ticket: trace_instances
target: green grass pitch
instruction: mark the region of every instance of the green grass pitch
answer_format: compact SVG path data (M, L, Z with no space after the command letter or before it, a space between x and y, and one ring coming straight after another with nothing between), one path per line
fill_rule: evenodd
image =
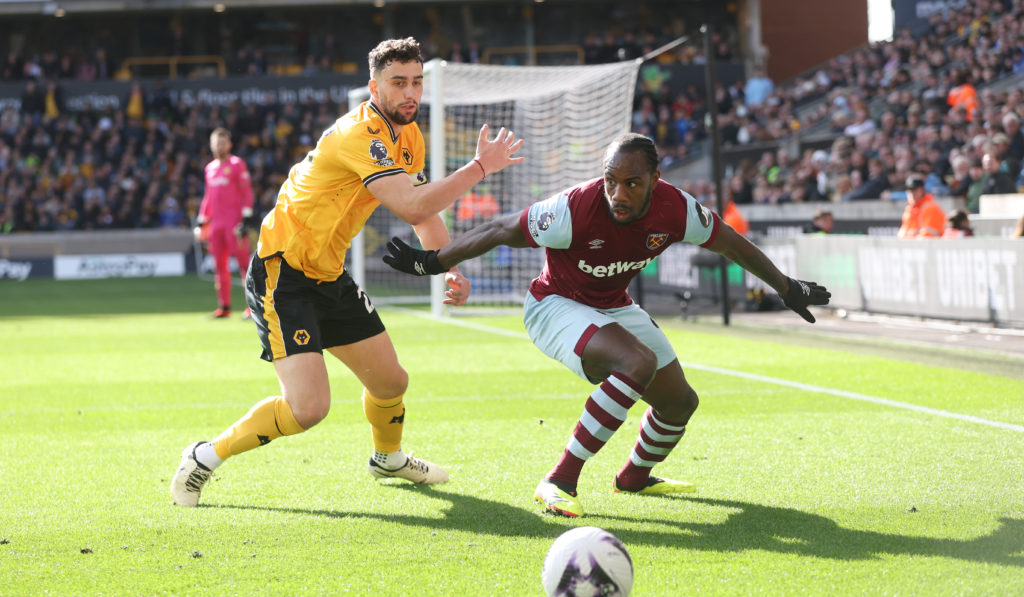
M371 442L354 377L337 362L330 363L334 408L317 428L234 458L219 469L196 509L172 507L167 486L185 444L215 436L257 401L279 391L272 366L258 359L258 342L250 322L206 319L215 302L212 284L192 278L79 282L32 281L0 285L0 595L541 595L540 569L547 548L561 532L580 524L603 527L624 541L635 563L634 595L1024 595L1024 375L1000 375L902 359L821 339L796 341L778 335L757 338L661 318L702 403L678 449L655 472L699 484L695 497L643 497L612 494L611 483L636 437L640 408L584 470L579 488L588 516L575 521L542 515L531 501L533 488L558 457L592 387L541 354L525 339L518 314L436 321L410 310L381 309L409 378L405 448L448 467L452 481L430 488L374 482L365 470ZM889 400L899 404L872 403L857 396Z

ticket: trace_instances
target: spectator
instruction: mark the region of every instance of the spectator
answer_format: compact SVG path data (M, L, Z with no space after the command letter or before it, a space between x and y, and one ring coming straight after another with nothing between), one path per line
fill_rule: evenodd
M1024 158L1024 133L1021 129L1021 122L1020 118L1016 113L1011 111L1004 114L1002 118L1002 123L1004 131L1009 140L1007 155L1015 159L1019 165Z
M1015 181L1021 169L1021 162L1009 153L1010 141L1009 137L1003 132L999 132L992 136L990 143L990 150L998 161L1000 165L999 169L1009 175L1011 180Z
M65 109L63 91L56 79L52 78L47 81L44 97L44 101L45 109L44 114L47 119L56 119Z
M267 73L267 65L263 50L261 47L256 47L251 49L251 56L248 67L247 72L250 75L262 75Z
M187 223L184 212L181 207L177 199L171 195L167 195L163 200L160 210L160 226L164 228L178 228L183 226Z
M969 73L956 69L951 78L956 81L956 85L950 90L947 96L947 103L953 110L961 108L966 110L968 121L974 121L974 114L979 105L977 92L971 82Z
M819 149L812 153L810 162L811 166L810 176L814 182L814 194L818 198L815 200L825 200L828 193L828 173L827 173L829 158L828 152ZM809 189L808 196L812 195Z
M153 84L152 91L148 103L150 109L156 114L162 117L173 116L174 108L171 98L170 91L162 79L158 79Z
M804 231L806 233L829 234L833 233L834 223L834 217L831 211L820 209L814 213L811 223Z
M975 189L976 194L969 193L966 207L969 213L978 213L980 205L980 196L987 194L1004 194L1015 193L1017 189L1015 184L1008 173L1002 170L999 160L992 152L983 154L982 167L983 174L980 180L980 188Z
M902 239L913 239L940 238L944 231L946 217L942 209L935 201L931 194L926 191L923 177L915 175L906 180L907 194L907 205L903 213L901 226L897 236Z
M853 190L853 185L851 179L851 175L848 173L844 173L837 176L834 187L830 196L830 201L835 202L840 202L845 195Z
M469 43L466 53L467 62L474 64L480 64L482 61L483 52L478 41L472 39Z
M312 76L317 74L321 71L317 63L316 57L311 54L306 56L305 64L301 72L303 76Z
M75 71L74 78L80 81L88 82L96 79L98 71L95 61L87 58L79 60Z
M748 79L744 88L744 95L747 106L752 107L759 106L764 103L768 96L774 92L775 87L771 79L766 76L762 67L756 67L753 72L753 76Z
M975 235L972 228L971 229L968 213L962 209L958 209L950 212L947 218L947 226L942 235L942 239L957 239Z
M38 119L46 112L46 96L44 91L39 88L38 82L34 79L29 79L26 83L25 89L21 98L21 109L22 113L31 118Z
M933 171L931 162L924 160L919 160L914 167L914 172L924 177L926 190L933 195L946 196L949 194L949 190L942 178Z
M448 61L454 63L464 63L468 62L468 57L462 46L459 42L453 42L449 51Z
M748 222L734 201L730 199L727 203L722 214L722 220L729 225L739 234L745 236L749 235L750 227Z
M952 173L952 166L948 158L949 152L945 150L942 142L938 140L934 140L928 144L928 148L925 154L925 158L930 166L930 170L939 180L943 185L949 179Z
M843 201L861 200L866 199L872 200L881 198L884 191L889 190L892 186L884 165L878 158L873 158L868 161L868 166L869 178L856 188L842 197Z
M487 185L478 185L478 187L470 190L458 201L456 209L456 221L461 224L468 224L462 228L467 229L473 225L491 219L499 213L499 206L497 200L490 192Z
M10 51L0 68L0 80L7 81L17 81L22 79L24 75L24 63L19 54L14 51Z
M56 52L52 50L49 50L43 53L43 57L40 66L42 70L42 76L45 78L56 78L59 73L59 60Z
M124 114L131 119L141 119L145 116L146 110L146 100L145 93L140 82L136 81L132 83L128 94L124 101Z
M963 155L959 155L953 160L952 167L953 171L952 176L952 180L949 187L949 194L953 197L966 199L968 191L974 180L970 174L971 168L971 160Z
M75 70L74 63L70 55L65 54L59 58L59 64L57 74L57 78L62 79L73 79L75 75Z
M113 78L115 71L113 62L104 48L98 48L95 52L96 80L107 80Z
M741 172L736 172L728 181L728 190L733 201L738 205L744 205L753 203L753 191L752 186L747 179L745 179Z
M864 133L869 133L876 130L876 124L869 116L866 108L860 107L855 110L855 114L854 121L845 127L843 131L845 135L855 137Z

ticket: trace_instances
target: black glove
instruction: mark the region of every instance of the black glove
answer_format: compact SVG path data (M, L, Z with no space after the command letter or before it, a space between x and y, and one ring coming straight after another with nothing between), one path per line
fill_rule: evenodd
M387 244L388 254L383 256L383 262L395 269L405 273L419 276L439 274L448 271L448 268L443 268L438 259L438 251L434 250L425 251L412 248L398 237L393 237Z
M831 296L826 288L814 282L803 281L789 278L789 288L785 295L780 295L785 306L797 313L809 323L815 323L815 317L806 309L810 305L827 305Z

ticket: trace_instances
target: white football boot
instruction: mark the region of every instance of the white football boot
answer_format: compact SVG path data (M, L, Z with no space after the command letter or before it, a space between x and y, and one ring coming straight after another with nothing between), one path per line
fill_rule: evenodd
M171 481L170 492L175 505L192 507L197 506L202 488L212 475L213 471L196 460L195 449L205 442L197 442L188 446L183 450L179 467Z
M396 478L405 479L418 484L429 484L442 483L449 480L449 475L445 469L433 463L415 457L409 453L405 464L397 469L389 469L384 467L372 457L369 462L369 473L377 479Z

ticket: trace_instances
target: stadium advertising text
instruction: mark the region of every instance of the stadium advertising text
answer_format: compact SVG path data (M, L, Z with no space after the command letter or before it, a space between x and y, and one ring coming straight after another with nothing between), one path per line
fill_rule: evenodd
M914 243L915 247L863 247L858 250L860 280L864 297L867 301L878 300L909 304L914 304L927 297L925 268L928 255L924 247L919 247L920 243Z
M938 249L930 251L922 246L911 248L863 248L858 253L863 294L867 301L883 301L901 303L911 306L937 300L942 307L1004 311L1013 311L1017 305L1014 294L1014 272L1017 262L1017 255L1013 250L987 249Z
M297 77L248 77L192 80L184 79L166 80L164 84L167 95L173 104L181 103L188 107L200 102L207 104L226 106L236 101L242 104L295 103L323 103L346 104L349 89L365 85L365 76L344 75L320 75ZM104 81L94 82L62 81L61 86L67 108L72 111L93 110L117 110L122 108L131 86L130 81ZM0 83L0 111L9 107L20 110L24 83ZM151 95L155 90L155 82L148 80L143 82L144 90Z
M11 261L7 259L0 259L0 279L9 279L19 281L23 281L28 278L32 271L32 263L27 261Z
M180 253L124 254L62 256L54 257L54 272L56 280L91 279L125 277L180 276L185 274L185 264L184 255Z
M1017 265L1017 254L1012 250L982 249L970 249L966 250L936 250L936 271L938 279L939 300L942 305L956 307L976 307L987 308L991 305L996 310L1014 310L1016 306L1014 291L1014 275Z

